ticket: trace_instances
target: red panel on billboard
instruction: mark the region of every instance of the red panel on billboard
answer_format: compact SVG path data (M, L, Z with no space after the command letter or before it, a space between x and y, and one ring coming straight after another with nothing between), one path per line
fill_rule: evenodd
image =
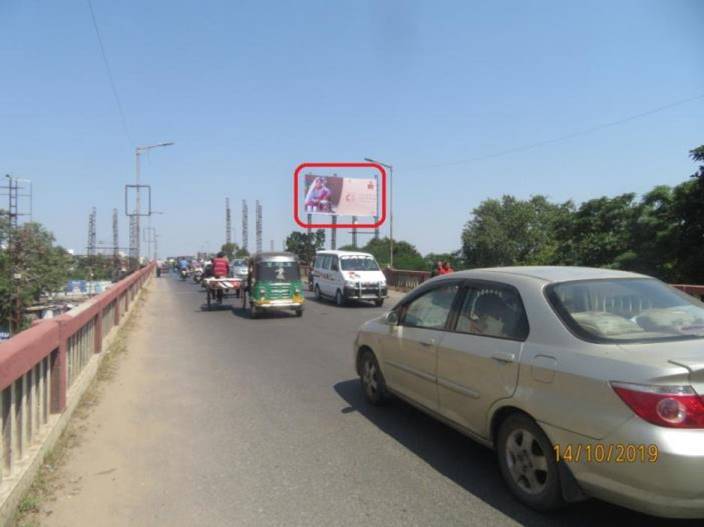
M294 220L300 227L308 229L319 228L376 228L382 225L386 219L386 194L387 190L386 181L386 173L383 167L377 163L363 162L335 162L315 163L303 163L298 166L294 173L294 190L293 194L294 198L293 208L294 212ZM299 193L300 177L301 171L308 168L363 168L367 169L372 168L379 172L381 184L381 213L378 220L374 223L307 223L301 220L300 215Z

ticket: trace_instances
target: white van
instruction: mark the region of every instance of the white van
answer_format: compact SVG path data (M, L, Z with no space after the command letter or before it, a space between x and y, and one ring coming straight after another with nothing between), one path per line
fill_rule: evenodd
M381 306L388 295L385 276L374 258L371 254L359 252L330 250L330 251L317 251L311 274L313 291L318 299L325 297L335 300L336 304L341 306L349 299L374 301L376 306Z

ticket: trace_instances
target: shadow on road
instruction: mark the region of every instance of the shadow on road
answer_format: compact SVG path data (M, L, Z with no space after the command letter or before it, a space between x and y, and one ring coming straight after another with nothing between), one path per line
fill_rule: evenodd
M701 525L701 522L668 520L644 515L596 500L573 504L558 512L547 514L540 514L522 505L513 498L501 479L494 452L472 441L453 429L428 416L406 403L396 398L388 405L383 407L373 407L365 401L357 378L335 384L334 389L349 406L340 411L344 414L358 412L382 431L419 457L429 465L476 497L523 525L532 527L550 526L635 525L642 527L667 526L680 527Z
M283 309L279 311L262 311L258 313L257 318L258 319L296 318L295 313ZM249 309L244 308L240 305L228 306L231 310L234 316L245 319L251 319ZM305 312L303 316L305 318Z

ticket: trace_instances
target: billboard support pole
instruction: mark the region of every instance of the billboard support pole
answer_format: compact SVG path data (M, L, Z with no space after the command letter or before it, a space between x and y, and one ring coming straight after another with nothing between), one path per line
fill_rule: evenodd
M334 227L332 228L331 229L331 249L334 250L336 249L336 233L337 229ZM332 225L336 225L337 223L337 216L335 215L333 216L332 217Z
M312 222L312 215L313 214L309 213L307 215L307 222L309 226ZM307 232L309 235L312 234L312 228L310 227L308 227Z
M355 226L352 230L352 244L356 250L357 247L357 230ZM357 217L353 215L352 219L352 223L356 225L357 221Z

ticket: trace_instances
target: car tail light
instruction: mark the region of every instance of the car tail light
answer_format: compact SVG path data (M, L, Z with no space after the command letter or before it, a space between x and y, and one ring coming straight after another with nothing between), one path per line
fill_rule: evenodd
M675 428L704 428L704 399L690 386L672 386L644 385L628 383L612 382L611 386L623 401L639 416L648 422L659 426Z

